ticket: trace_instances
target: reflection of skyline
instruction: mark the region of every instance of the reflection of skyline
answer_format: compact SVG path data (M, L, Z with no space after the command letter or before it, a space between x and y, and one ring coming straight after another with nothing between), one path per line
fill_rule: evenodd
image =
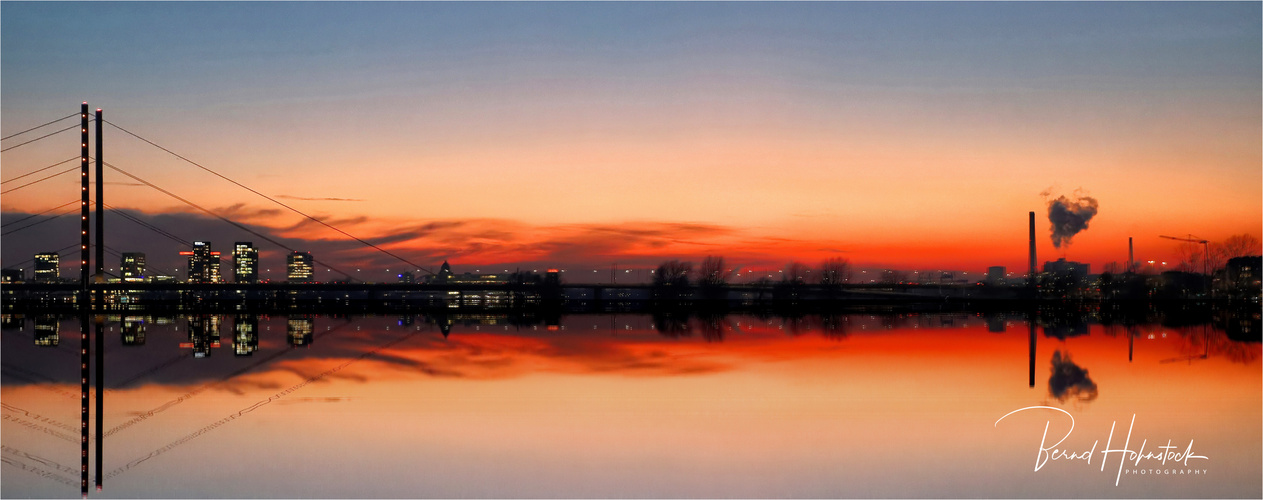
M258 325L258 348L251 357L209 356L197 359L183 343L187 318L150 322L146 344L122 348L123 337L107 335L108 395L105 441L117 455L106 455L103 475L107 493L149 482L146 474L164 474L210 451L238 445L241 433L270 432L267 443L288 442L290 432L335 448L342 434L365 443L363 432L415 445L416 431L380 433L394 416L446 422L441 431L459 436L470 428L499 437L504 426L488 423L497 416L511 416L517 424L534 430L571 415L585 416L607 405L621 412L600 420L600 428L636 429L638 420L663 418L690 429L682 438L676 426L658 430L677 439L707 435L675 412L702 413L711 426L724 427L766 417L775 419L763 430L777 439L771 457L784 451L783 429L823 424L837 432L878 434L889 447L925 424L912 417L944 404L971 416L1030 400L1044 391L1013 387L1028 335L1021 316L1008 317L1006 333L993 333L993 314L928 314L908 315L868 314L781 317L719 316L685 318L692 336L665 336L656 329L655 317L642 315L561 316L553 323L516 324L503 317L458 318L396 317L263 317L240 315L195 319L202 324ZM1173 377L1190 377L1160 361L1182 351L1188 343L1207 344L1198 327L1137 326L1156 338L1138 337L1137 362L1126 362L1127 340L1093 323L1087 335L1040 342L1058 344L1055 360L1090 367L1094 376L1109 373L1111 397L1095 400L1093 410L1119 412L1120 400L1134 405L1142 382L1156 386ZM44 438L31 427L11 427L17 418L35 421L20 410L54 416L35 395L58 382L31 383L11 377L14 368L44 370L51 364L24 364L28 353L54 354L29 342L34 328L28 321L24 332L5 331L4 382L6 405L6 443L18 436ZM1192 381L1213 384L1256 375L1236 360L1212 355ZM638 391L600 391L597 399L566 400L571 391L605 384L642 388ZM48 449L25 445L7 457L30 465L33 455L66 462ZM289 349L289 337L310 330L316 339L303 349ZM342 421L333 436L324 420L345 417L375 429L366 432ZM237 458L243 463L275 453L268 445ZM869 418L895 421L903 431L876 430ZM304 422L300 431L272 431L276 422ZM361 445L340 448L347 457L374 453ZM833 437L812 426L811 447ZM964 397L942 397L939 387L948 382ZM704 331L722 324L722 341ZM839 430L837 417L858 422ZM1259 343L1239 343L1242 349L1259 351ZM451 336L443 338L439 324L449 325ZM1051 379L1048 391L1055 396L1059 386ZM851 329L837 337L839 323ZM152 373L153 377L137 378L136 371ZM474 421L455 425L448 418ZM1066 385L1085 389L1081 380Z
M358 346L373 342L371 337L399 329L434 333L434 337L418 336L418 353L457 353L467 344L474 352L501 353L498 358L486 358L468 366L510 366L517 363L513 353L520 349L529 356L556 354L569 363L604 370L626 363L670 372L669 360L636 361L644 347L699 342L725 349L722 345L800 338L823 340L819 348L877 337L943 330L977 331L1008 338L993 331L998 322L1005 324L1008 332L1022 332L1024 346L1027 342L1023 315L956 313L952 314L872 314L806 315L789 318L744 316L693 317L686 315L669 317L631 314L566 316L537 323L522 322L505 315L449 315L438 317L419 315L412 320L357 318L347 321L318 316L277 317L197 315L173 323L170 318L144 317L148 342L123 351L111 351L111 358L156 355L162 360L136 360L135 369L109 372L106 387L116 387L122 379L129 388L153 382L191 382L208 376L204 369L221 370L232 364L209 356L218 340L218 326L225 320L233 321L233 357L273 356L278 346L314 346L317 335L333 344L311 352L304 348L285 358L299 360L311 356L358 357ZM1090 324L1089 334L1065 340L1107 338L1121 340L1118 356L1128 360L1135 350L1145 356L1150 344L1160 341L1169 352L1168 358L1184 354L1188 347L1171 350L1172 341L1180 341L1179 347L1196 344L1198 355L1207 344L1210 354L1248 364L1258 360L1257 344L1232 341L1220 330L1208 329L1209 343L1199 327L1168 328L1157 325L1137 325L1135 337L1119 337L1115 328ZM413 359L410 354L378 354L378 361L409 369L454 375L458 372L442 365L462 358ZM326 332L325 323L338 326L380 323L386 323L357 332ZM6 375L18 376L20 370L36 370L37 366L20 361L13 363L6 358ZM687 370L714 370L723 365L704 364ZM13 383L33 382L29 374ZM188 364L189 357L211 365ZM140 323L143 318L128 316L129 323ZM182 323L188 326L187 334L179 331ZM124 346L127 336L114 340Z

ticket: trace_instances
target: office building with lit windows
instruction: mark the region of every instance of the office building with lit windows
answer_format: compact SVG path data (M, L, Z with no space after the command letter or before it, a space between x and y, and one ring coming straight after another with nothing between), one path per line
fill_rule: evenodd
M129 253L123 253L121 259L120 268L122 280L126 282L141 282L146 281L145 271L146 267L145 253L131 252Z
M221 282L220 269L220 252L211 251L211 242L196 241L192 251L182 251L179 255L188 256L188 283L216 283Z
M234 280L237 283L258 283L258 253L257 249L253 247L251 242L236 242L233 250Z
M287 258L287 281L293 283L314 283L314 260L311 253L294 251Z
M34 261L35 266L34 275L35 282L48 283L56 282L60 280L59 257L58 253L47 252L35 254Z

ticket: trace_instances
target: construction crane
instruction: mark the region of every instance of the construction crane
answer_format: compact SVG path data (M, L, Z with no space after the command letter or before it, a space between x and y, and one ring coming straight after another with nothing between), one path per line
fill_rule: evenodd
M1203 252L1204 274L1209 276L1208 261L1209 257L1208 246L1209 241L1204 239L1199 238L1189 234L1188 238L1159 235L1160 239L1161 238L1194 243L1198 243L1203 245Z

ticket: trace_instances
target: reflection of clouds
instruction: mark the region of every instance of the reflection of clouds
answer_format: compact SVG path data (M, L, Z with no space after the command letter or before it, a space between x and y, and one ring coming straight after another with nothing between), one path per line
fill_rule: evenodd
M1052 355L1052 374L1049 380L1049 393L1060 402L1064 402L1072 398L1082 402L1088 402L1094 400L1098 395L1097 385L1088 376L1088 371L1074 363L1071 359L1069 352L1064 355L1058 350Z

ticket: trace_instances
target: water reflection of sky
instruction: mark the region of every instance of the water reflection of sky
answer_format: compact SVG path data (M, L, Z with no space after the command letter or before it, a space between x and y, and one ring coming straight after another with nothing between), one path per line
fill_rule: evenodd
M446 318L447 329L423 317L219 319L215 344L202 320L146 321L143 345L125 345L118 321L106 325L105 496L178 497L865 497L1104 497L1259 497L1261 476L1260 344L1233 341L1215 328L1148 325L1036 329L1034 387L1029 386L1030 333L1023 318L958 315L667 318L638 315L569 315L551 324L507 324L504 318ZM3 332L3 496L74 496L78 483L78 324L61 320L57 346L36 346L50 328L30 321ZM1119 459L1100 460L1113 424L1115 442L1132 429L1130 448L1191 445L1201 457L1178 469L1205 471L1196 475L1171 474L1171 463L1144 462L1162 473L1116 477ZM1052 410L1025 411L996 422L1004 414L1031 405L1068 410L1076 425L1063 447L1097 451L1091 462L1058 460L1033 470L1046 423L1051 437L1066 434L1069 421ZM257 324L257 340L237 336L239 323ZM251 344L250 356L235 355L242 339Z

